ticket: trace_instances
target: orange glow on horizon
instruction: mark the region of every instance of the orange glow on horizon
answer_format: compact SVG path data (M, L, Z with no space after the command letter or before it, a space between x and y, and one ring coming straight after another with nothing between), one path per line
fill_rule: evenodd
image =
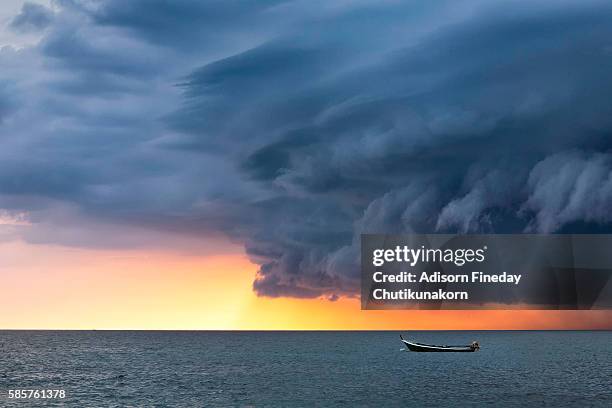
M343 299L333 302L322 299L306 300L282 298L276 299L258 298L251 303L251 311L239 325L241 329L300 330L607 330L612 329L612 311L596 310L583 311L563 310L386 310L360 310L360 301L352 299ZM277 313L280 308L283 312Z
M158 329L215 330L480 330L547 329L612 329L612 311L556 311L506 310L436 311L416 310L362 311L357 299L341 299L335 302L322 299L259 298L252 292L252 283L257 269L238 248L228 244L228 253L212 256L131 250L94 250L27 244L20 242L0 243L0 283L1 287L0 306L4 312L0 317L0 329Z

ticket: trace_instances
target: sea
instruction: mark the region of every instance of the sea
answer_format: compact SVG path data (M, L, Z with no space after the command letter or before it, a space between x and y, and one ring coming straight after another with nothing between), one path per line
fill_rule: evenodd
M442 345L467 344L476 339L482 350L472 353L417 353L404 350L397 331L289 331L285 332L213 331L0 331L0 407L60 406L75 407L469 407L612 407L612 331L402 331L404 337L420 342ZM16 398L14 390L23 390L28 397L29 390L64 390L64 398Z

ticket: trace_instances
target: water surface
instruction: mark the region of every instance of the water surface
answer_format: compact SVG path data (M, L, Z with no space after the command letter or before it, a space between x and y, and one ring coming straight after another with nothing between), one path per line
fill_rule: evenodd
M45 406L113 407L136 406L222 407L231 406L333 406L489 406L504 407L550 406L555 407L612 406L612 332L410 332L403 335L419 342L439 344L467 344L477 339L483 348L477 353L417 353L404 351L397 332L214 332L94 331L0 331L0 406L12 407ZM7 390L16 389L65 389L67 398L55 401L7 400Z

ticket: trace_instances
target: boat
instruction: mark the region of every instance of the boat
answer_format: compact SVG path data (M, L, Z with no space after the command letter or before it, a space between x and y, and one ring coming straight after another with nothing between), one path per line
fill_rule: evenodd
M408 350L416 352L474 352L480 349L478 342L474 341L470 345L452 346L445 345L443 346L431 345L413 342L404 339L400 333L400 339L406 346Z

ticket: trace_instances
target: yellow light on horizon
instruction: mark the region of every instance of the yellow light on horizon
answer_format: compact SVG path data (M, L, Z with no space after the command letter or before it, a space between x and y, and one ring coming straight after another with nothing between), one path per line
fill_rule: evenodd
M251 287L257 268L243 253L229 251L224 255L204 256L166 252L151 252L135 250L94 250L45 245L34 245L21 242L0 242L0 306L4 312L0 316L0 329L154 329L215 330L409 330L566 329L612 329L612 311L568 311L496 310L446 311L406 310L362 311L358 300L342 298L334 302L322 299L268 298L257 297Z

